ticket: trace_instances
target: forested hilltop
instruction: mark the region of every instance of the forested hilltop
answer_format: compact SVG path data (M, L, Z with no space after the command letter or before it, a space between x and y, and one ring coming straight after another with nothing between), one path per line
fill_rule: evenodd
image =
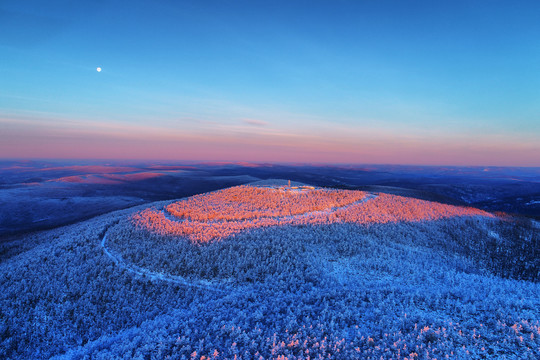
M408 197L366 191L329 189L285 182L266 182L229 188L174 201L157 202L107 214L77 224L25 236L6 246L0 266L0 359L336 359L540 359L540 228L533 220L493 214L473 208L447 205Z

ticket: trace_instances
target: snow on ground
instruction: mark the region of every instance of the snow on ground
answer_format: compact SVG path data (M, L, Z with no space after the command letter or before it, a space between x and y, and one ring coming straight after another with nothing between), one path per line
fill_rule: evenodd
M203 243L194 243L188 239L133 226L132 216L150 208L162 213L171 202L161 202L108 214L74 225L29 235L23 241L36 243L0 262L0 359L315 359L320 358L343 359L540 359L540 284L526 278L539 268L530 228L471 210L383 194L367 195L347 205L317 210L319 216L337 213L346 221L313 223L303 222L256 228ZM314 211L280 217L310 219ZM526 233L531 240L525 248L515 240ZM495 242L491 232L505 240Z

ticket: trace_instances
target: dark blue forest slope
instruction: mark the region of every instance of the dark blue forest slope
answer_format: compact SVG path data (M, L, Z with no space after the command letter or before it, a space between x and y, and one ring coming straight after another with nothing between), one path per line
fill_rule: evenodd
M185 240L146 233L130 228L127 218L139 207L105 215L73 225L24 236L22 251L12 250L0 264L0 358L17 359L395 359L540 359L540 304L538 224L531 221L516 222L512 219L456 218L437 221L364 225L342 224L275 227L248 231L230 238L195 246Z

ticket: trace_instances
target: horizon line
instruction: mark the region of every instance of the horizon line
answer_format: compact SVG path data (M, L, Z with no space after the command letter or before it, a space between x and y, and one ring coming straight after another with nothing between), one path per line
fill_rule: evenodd
M540 165L531 165L527 166L521 165L470 165L448 164L399 163L359 162L336 162L280 161L262 161L240 160L221 160L199 159L146 159L124 158L79 158L31 157L4 157L0 156L0 162L17 162L40 161L69 162L69 161L78 162L118 162L139 163L158 162L170 164L173 163L182 163L206 165L241 165L245 164L262 166L267 165L302 166L385 166L408 167L435 167L440 168L444 167L459 168L517 168L540 169Z

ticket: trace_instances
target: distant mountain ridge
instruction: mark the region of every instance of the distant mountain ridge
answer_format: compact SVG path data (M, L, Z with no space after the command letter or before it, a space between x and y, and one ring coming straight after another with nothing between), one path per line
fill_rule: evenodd
M80 221L108 212L148 202L186 197L232 186L278 178L325 187L390 193L454 205L468 205L488 211L502 211L514 214L520 214L540 220L540 168L506 168L368 165L265 164L172 162L72 161L0 161L0 198L2 202L0 209L0 242L26 232L47 229Z

